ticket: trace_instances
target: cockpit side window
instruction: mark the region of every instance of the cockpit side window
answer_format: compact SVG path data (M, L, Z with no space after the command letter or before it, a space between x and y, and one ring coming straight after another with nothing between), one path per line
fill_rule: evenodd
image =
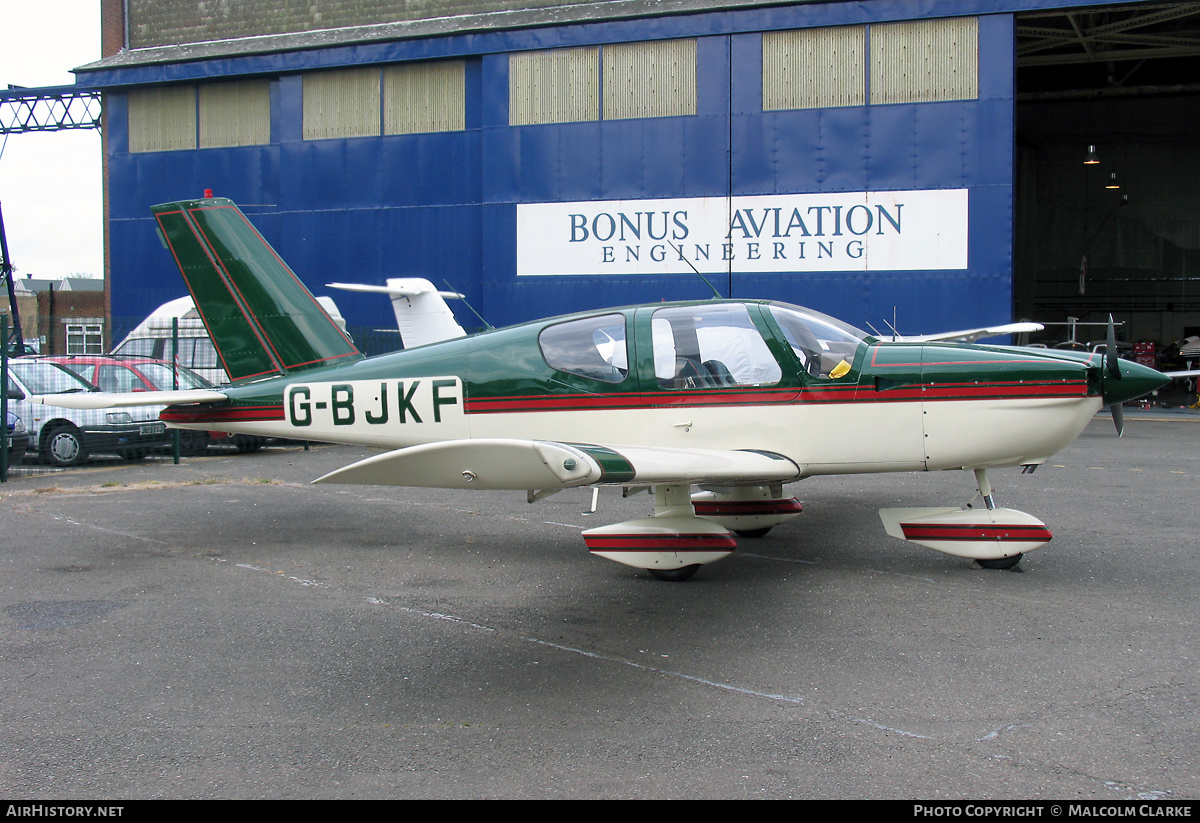
M621 383L628 375L628 352L624 316L620 314L608 314L555 324L544 329L539 336L539 345L544 359L548 365L559 371L607 383Z
M770 310L796 356L813 377L835 380L843 378L851 371L857 351L864 343L866 334L855 328L820 313L781 304L771 304Z
M740 304L719 304L711 306L702 305L661 309L655 312L651 323L656 377L661 388L679 389L713 387L766 385L778 383L783 372L750 317L745 306Z

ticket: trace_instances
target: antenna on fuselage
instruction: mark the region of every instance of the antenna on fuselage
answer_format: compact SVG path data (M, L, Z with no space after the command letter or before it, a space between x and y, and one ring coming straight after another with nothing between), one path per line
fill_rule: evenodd
M888 323L885 319L884 322L890 329L892 333L892 342L896 342L900 336L896 327L896 308L893 306L893 319L891 323ZM876 329L868 323L867 325L871 328L871 330L876 332L876 335L882 339L883 335L880 335Z
M487 330L494 330L495 327L482 317L460 293L463 304L481 321ZM446 285L448 290L453 292L454 290L447 280L443 279L443 283Z
M713 293L713 299L724 299L724 297L713 285L683 254L681 249L668 241L672 248L675 249L679 256L710 289Z

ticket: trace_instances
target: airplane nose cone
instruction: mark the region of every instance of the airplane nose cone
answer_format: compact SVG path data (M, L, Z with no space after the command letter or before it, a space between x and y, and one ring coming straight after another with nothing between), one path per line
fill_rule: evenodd
M1128 360L1117 360L1120 375L1119 379L1108 370L1107 365L1104 369L1102 390L1104 406L1109 406L1136 399L1163 387L1169 383L1171 378L1156 370Z

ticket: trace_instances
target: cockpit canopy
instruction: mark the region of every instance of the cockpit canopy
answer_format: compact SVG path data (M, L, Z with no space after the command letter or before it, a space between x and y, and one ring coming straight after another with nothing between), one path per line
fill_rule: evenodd
M868 337L867 333L818 312L783 303L755 304L715 302L637 310L650 312L649 340L638 340L640 358L653 353L654 379L659 389L684 389L774 385L779 383L786 371L795 372L794 363L780 363L764 335L766 314L773 318L785 341L808 375L820 379L838 380L850 373L857 352ZM537 341L546 364L559 372L613 385L624 382L630 372L630 330L633 316L619 311L551 324L542 330Z

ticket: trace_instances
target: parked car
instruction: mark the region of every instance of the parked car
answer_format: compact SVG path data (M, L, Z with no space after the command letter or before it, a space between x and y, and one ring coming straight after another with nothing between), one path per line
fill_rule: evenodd
M188 296L170 301L160 306L126 336L113 350L112 354L122 356L143 356L168 362L172 360L191 369L216 385L226 384L229 380L208 332L197 311L192 297ZM329 296L315 298L342 330L346 331L346 323L334 301ZM172 358L173 335L177 335L177 356Z
M30 436L19 416L10 411L7 415L4 435L7 440L7 446L9 451L10 459L21 459L28 447Z
M40 359L59 364L106 392L133 392L170 390L176 386L172 367L169 362L149 357L110 355L50 355ZM180 434L181 450L187 454L203 453L209 445L231 445L244 452L255 451L265 444L266 438L247 435L227 435L222 432L194 431L182 430ZM193 371L181 366L177 370L178 380L177 387L181 390L214 388L212 383Z
M50 464L61 467L77 465L93 453L115 454L127 458L137 458L170 443L165 424L158 418L163 406L130 407L95 410L78 410L33 403L26 399L31 396L97 391L97 387L60 365L35 356L14 358L9 361L8 393L10 409L22 419L29 434L29 450L37 452Z

